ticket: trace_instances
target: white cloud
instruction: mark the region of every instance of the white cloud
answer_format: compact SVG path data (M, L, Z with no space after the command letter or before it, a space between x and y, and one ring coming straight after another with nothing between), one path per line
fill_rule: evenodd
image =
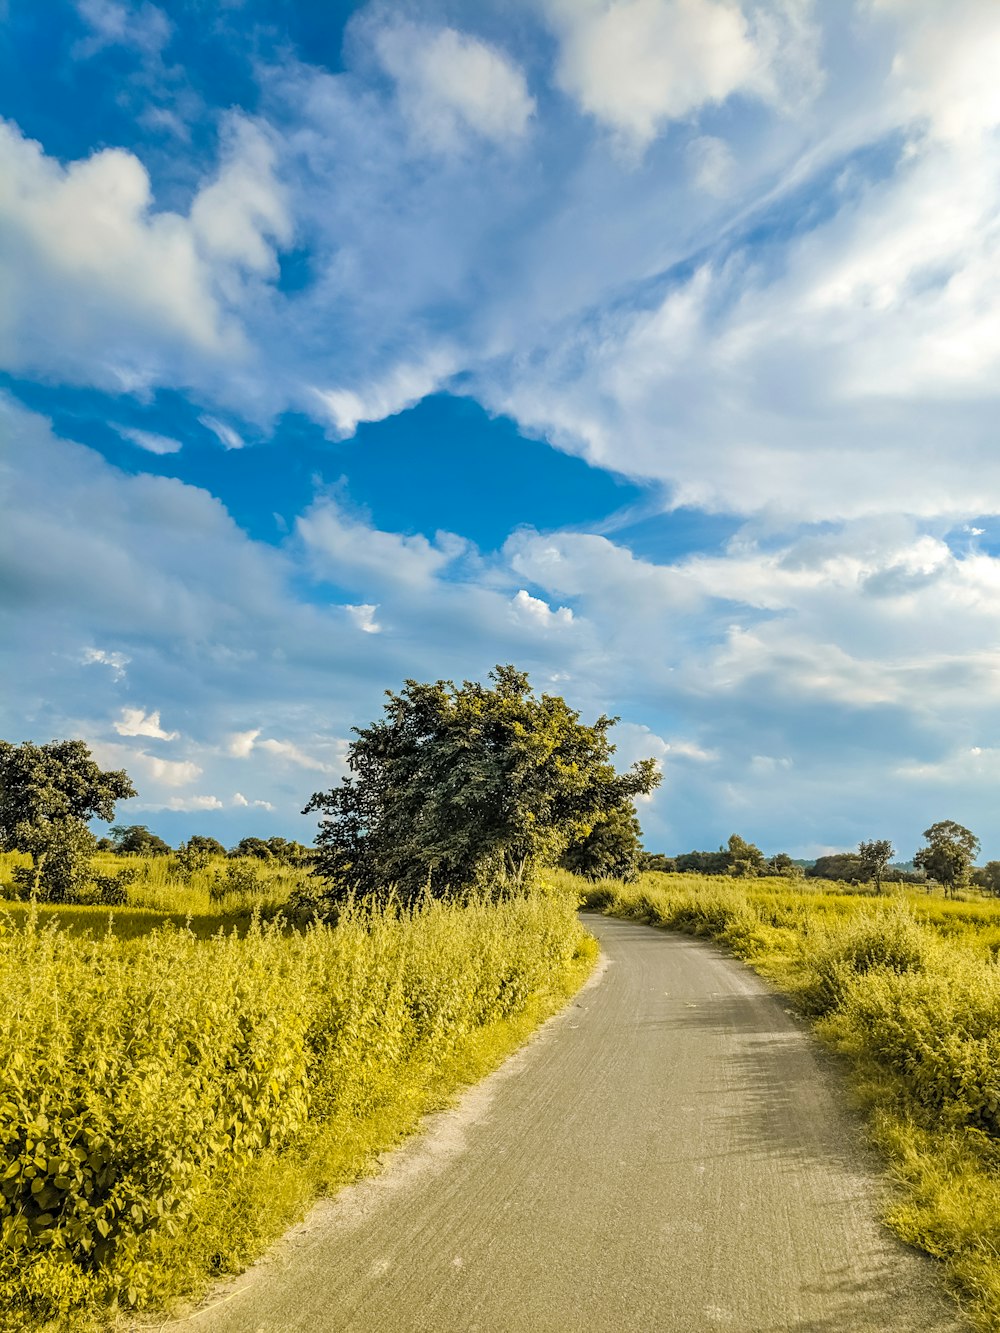
M338 439L352 436L360 423L382 420L413 406L423 398L439 389L455 368L454 355L442 348L436 348L420 363L399 362L380 377L354 388L328 388L314 387L311 392L312 410L332 425Z
M772 101L780 97L781 50L796 40L801 61L812 57L813 39L805 18L809 5L773 6L762 31L756 32L740 5L729 0L548 0L547 9L561 41L556 77L561 87L579 102L580 107L619 134L631 147L644 148L668 121L686 118L708 104L720 104L737 92Z
M435 29L402 21L374 31L373 40L381 64L396 82L403 113L419 137L433 148L449 152L463 146L469 133L500 145L523 138L535 109L522 72L502 51L472 36L449 28Z
M155 455L167 455L179 452L182 448L181 442L171 437L139 429L121 426L115 426L115 430L124 438L142 449Z
M134 6L118 0L75 0L76 10L93 31L89 37L76 44L74 51L79 56L90 57L107 46L133 46L149 54L157 54L167 45L172 32L171 24L161 9L148 1Z
M63 166L11 124L0 122L0 221L5 233L0 279L5 295L0 312L0 364L16 373L36 371L121 392L141 390L179 375L205 383L223 370L239 375L251 352L241 317L248 289L274 269L273 245L291 235L281 191L272 173L272 146L256 126L234 114L223 125L220 170L196 193L188 216L156 208L147 168L132 152L110 147ZM244 403L253 396L249 381L241 387Z
M297 522L296 531L318 572L342 586L363 588L425 584L466 552L467 543L451 534L439 533L433 543L421 534L407 535L378 530L351 516L330 497L317 501Z
M123 653L88 647L83 652L79 660L85 665L98 664L109 666L112 670L115 679L121 679L125 676L127 666L131 660L129 656Z
M227 749L229 754L238 758L247 758L252 754L256 740L260 733L260 728L233 733L228 740Z
M245 442L236 430L227 424L210 415L201 415L199 419L199 423L214 434L226 450L237 450L245 447Z
M378 608L376 604L362 604L356 605L346 604L345 609L358 629L363 632L372 634L381 632L381 627L374 618Z
M569 626L573 621L573 612L569 607L561 606L555 610L543 600L532 596L524 589L520 589L510 601L511 613L516 621L546 630Z
M336 766L307 753L292 741L269 738L255 743L255 747L298 767L321 772L333 772Z
M161 728L159 710L146 713L142 708L124 707L121 711L121 718L113 724L115 729L121 736L143 736L165 740L177 739L178 732L167 732Z

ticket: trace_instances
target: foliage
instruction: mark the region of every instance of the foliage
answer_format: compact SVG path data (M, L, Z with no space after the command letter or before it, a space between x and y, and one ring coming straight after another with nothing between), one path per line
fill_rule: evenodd
M892 841L884 840L860 841L858 849L859 868L864 878L874 883L876 892L881 893L882 884L894 852Z
M561 857L559 864L566 869L590 879L613 877L630 883L638 876L641 853L641 828L632 802L611 809L604 817L597 820L588 834L583 838L570 844Z
M234 857L251 857L263 860L270 860L273 854L267 842L262 838L255 836L246 836L232 849L229 854Z
M1000 896L1000 861L990 860L983 867L973 870L970 880L973 884L994 896Z
M409 679L400 695L389 692L384 719L357 731L347 759L353 775L332 791L316 793L305 809L322 813L316 860L334 895L379 893L389 886L408 901L428 886L435 893L526 882L538 866L554 864L570 844L586 839L597 822L658 783L654 760L639 761L627 774L618 775L609 761L614 749L607 734L615 719L603 716L587 727L560 696L532 694L527 676L511 666L499 666L491 674L494 688L467 681L458 689L450 680L425 685Z
M801 874L801 869L788 853L781 852L776 854L768 859L762 873L771 876L794 878Z
M825 855L820 857L804 871L807 877L829 880L841 880L847 882L858 881L862 876L861 858L857 852L845 852Z
M0 850L16 850L30 854L33 862L30 890L45 901L68 901L84 875L96 843L85 822L92 818L111 820L116 801L137 795L125 771L102 771L91 757L88 747L81 741L56 741L40 746L27 742L17 745L0 740Z
M733 876L745 878L760 875L764 869L764 856L757 846L745 840L737 834L732 834L727 843L728 873Z
M0 1102L0 1141L7 1166L0 1187L0 1315L17 1310L68 1328L73 1311L117 1301L132 1307L158 1301L219 1267L241 1262L290 1219L281 1190L260 1190L257 1180L286 1181L298 1208L331 1172L359 1123L390 1108L389 1130L397 1129L406 1104L420 1108L423 1089L485 1029L558 1001L572 977L581 980L582 935L571 896L534 894L494 904L422 902L411 911L342 908L338 926L287 934L278 923L202 941L186 930L164 929L132 941L39 928L34 917L0 936L0 1067L6 1071ZM253 1211L252 1236L234 1236L236 1216Z
M655 871L663 873L673 873L677 871L677 863L675 858L669 857L662 853L655 853L641 852L639 859L639 872Z
M727 874L729 870L729 855L726 849L720 847L718 851L694 851L678 855L675 859L676 871L687 875L691 873L710 875L717 875Z
M979 840L970 830L952 820L936 822L922 834L928 845L917 852L913 859L916 867L944 886L946 896L953 896L956 890L968 883L971 866L980 848Z
M149 856L158 855L170 855L172 850L168 843L157 835L150 832L147 826L139 824L135 825L114 825L111 829L111 838L114 850L121 855Z
M220 841L210 836L200 835L192 835L187 841L185 845L190 851L207 854L209 856L226 856L226 849Z

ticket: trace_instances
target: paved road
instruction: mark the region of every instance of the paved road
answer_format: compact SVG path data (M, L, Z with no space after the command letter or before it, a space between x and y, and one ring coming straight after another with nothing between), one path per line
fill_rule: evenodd
M696 1333L700 1330L937 1333L964 1327L939 1291L932 1262L902 1246L876 1223L879 1188L827 1059L757 977L709 944L624 922L587 917L604 950L604 972L534 1042L387 1162L386 1171L322 1204L255 1269L215 1295L213 1305L184 1323L195 1333L326 1333Z

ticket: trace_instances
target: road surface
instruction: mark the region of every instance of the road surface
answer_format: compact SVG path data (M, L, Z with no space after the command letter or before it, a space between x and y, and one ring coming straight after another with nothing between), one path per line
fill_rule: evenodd
M211 1296L209 1305L183 1322L192 1333L609 1333L697 1333L701 1330L821 1333L941 1333L966 1327L941 1291L933 1262L903 1246L877 1224L880 1185L835 1071L803 1027L757 977L711 944L630 923L588 915L605 957L601 973L536 1039L452 1110L432 1117L425 1132L387 1159L384 1172L321 1204L258 1265Z

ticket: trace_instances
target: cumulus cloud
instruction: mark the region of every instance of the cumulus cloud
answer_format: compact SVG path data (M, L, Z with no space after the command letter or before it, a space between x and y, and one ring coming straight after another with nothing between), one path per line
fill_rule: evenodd
M218 173L196 194L189 215L156 209L148 171L132 152L109 147L64 167L11 124L0 122L0 216L6 239L0 273L6 295L0 315L0 364L16 373L39 371L119 391L146 387L183 366L204 378L203 362L239 366L250 354L239 311L245 289L243 276L270 272L274 263L273 244L289 237L289 225L273 173L271 147L261 132L246 119L234 115L226 123Z
M554 609L544 600L532 596L524 589L520 589L510 601L512 615L516 621L546 630L569 626L573 621L573 611L564 605Z
M463 148L469 135L501 145L523 138L535 108L522 71L499 49L473 36L448 27L439 29L398 21L375 29L372 39L381 64L396 82L403 114L421 140L433 148L447 152Z
M164 740L175 740L179 733L166 731L161 727L159 710L146 713L142 708L124 707L121 711L121 718L113 724L115 729L121 736L144 736Z
M719 104L738 93L771 101L779 99L783 55L787 58L793 39L799 62L813 64L814 39L807 24L809 5L772 6L757 33L742 6L729 0L548 0L547 9L560 40L557 81L583 108L634 147L644 148L668 121L686 118L708 104Z

